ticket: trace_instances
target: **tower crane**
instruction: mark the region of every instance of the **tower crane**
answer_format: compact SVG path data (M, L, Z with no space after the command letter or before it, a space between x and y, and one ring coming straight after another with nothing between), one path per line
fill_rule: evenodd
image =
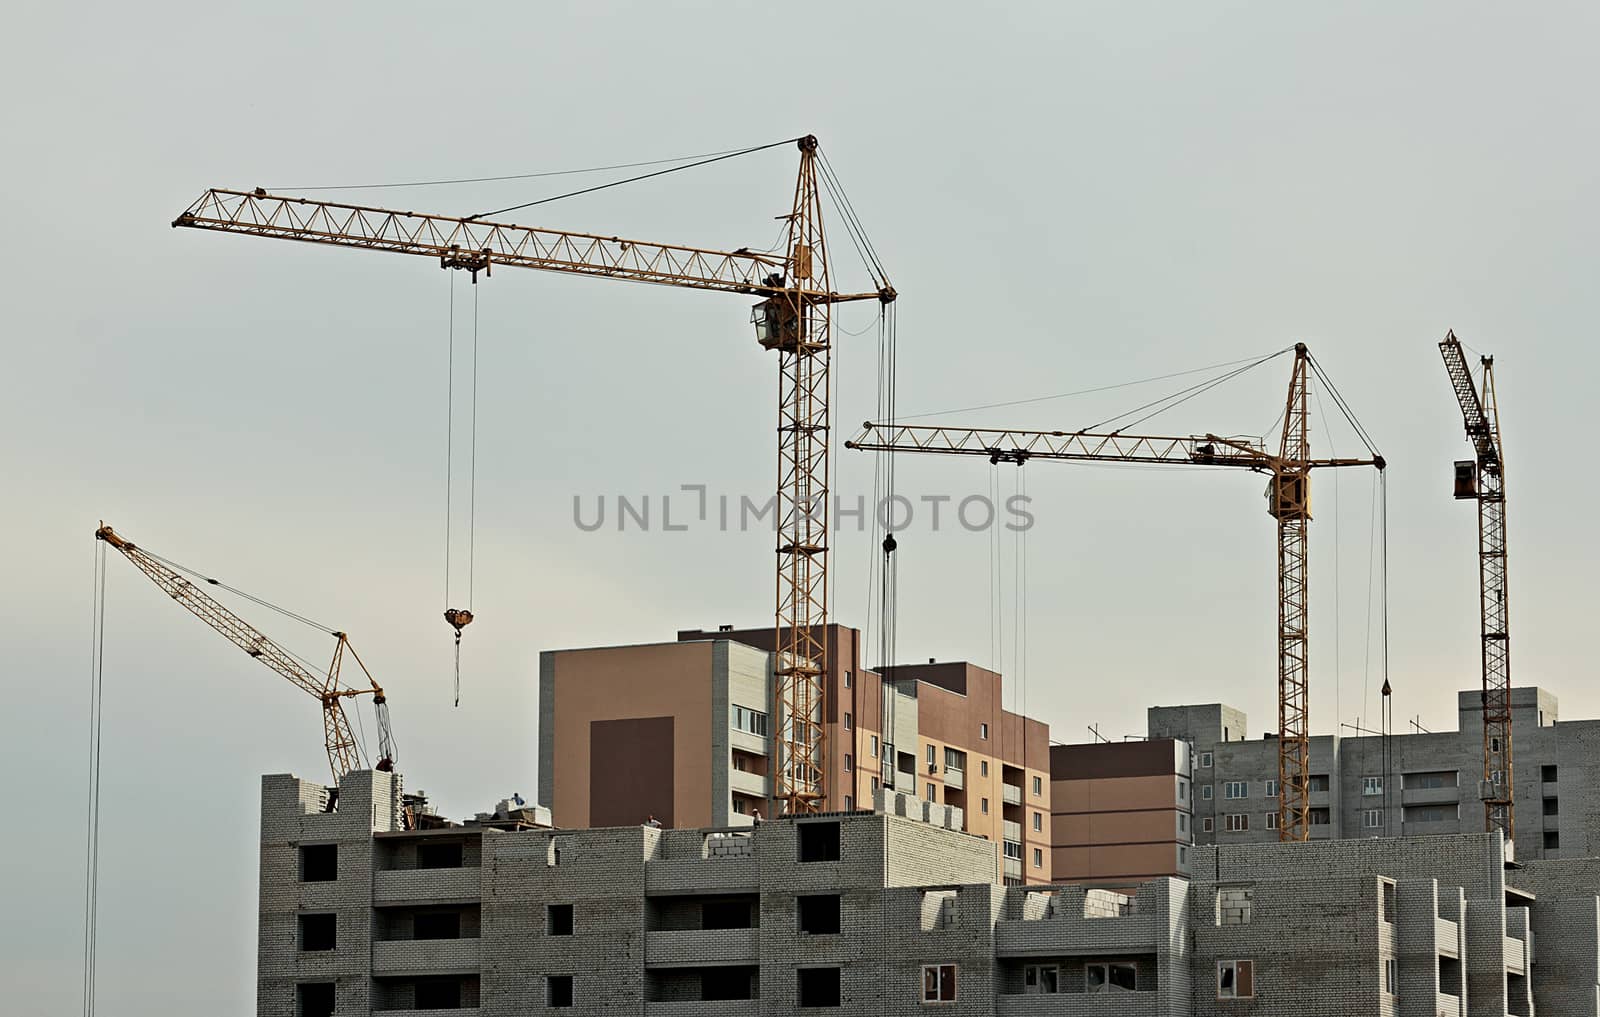
M1455 462L1454 498L1478 501L1483 740L1483 768L1479 794L1485 804L1485 831L1499 831L1507 842L1515 845L1511 683L1509 636L1504 462L1493 370L1493 357L1481 356L1482 388L1475 383L1460 343L1451 330L1439 345L1444 364L1463 414L1467 439L1473 443L1476 459Z
M825 798L823 679L826 669L831 328L833 306L867 299L892 304L897 294L883 277L871 292L834 291L821 218L817 138L796 138L800 163L782 254L767 254L744 247L732 252L492 221L482 216L452 217L269 194L265 191L207 190L172 222L172 226L437 258L441 267L489 276L495 267L516 267L759 297L752 314L759 345L779 356L775 643L778 767L774 794L792 812L817 811Z
M993 463L1025 464L1033 460L1228 467L1268 474L1268 513L1278 521L1278 824L1280 842L1309 839L1309 699L1308 524L1310 520L1310 471L1315 468L1373 466L1382 471L1386 464L1381 454L1366 458L1311 458L1308 405L1310 355L1304 343L1297 344L1278 451L1273 454L1260 442L1216 435L1171 437L1105 433L956 428L931 425L869 424L845 447L856 450L985 456Z
M351 771L363 768L361 751L344 710L344 700L371 694L378 721L380 757L373 768L386 771L394 769L395 757L386 696L341 631L329 633L337 639L327 674L316 674L278 644L246 622L165 561L116 533L111 527L102 523L94 536L117 550L173 599L241 649L321 702L325 747L335 786ZM369 688L342 687L339 674L347 651L367 677ZM201 581L220 586L214 579Z

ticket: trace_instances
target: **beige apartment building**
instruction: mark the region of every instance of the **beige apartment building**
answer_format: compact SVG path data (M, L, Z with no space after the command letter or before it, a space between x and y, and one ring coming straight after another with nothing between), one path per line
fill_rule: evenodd
M540 797L560 826L573 828L640 824L653 818L667 827L738 827L772 815L772 628L736 630L726 625L715 631L684 630L672 642L547 651L540 658ZM1047 725L1002 709L1002 676L966 662L902 665L889 669L886 717L883 678L861 667L860 631L834 624L825 631L829 662L824 684L824 718L827 758L825 811L868 810L881 787L961 810L963 830L1001 844L1003 878L1012 883L1047 883L1051 880L1049 739Z

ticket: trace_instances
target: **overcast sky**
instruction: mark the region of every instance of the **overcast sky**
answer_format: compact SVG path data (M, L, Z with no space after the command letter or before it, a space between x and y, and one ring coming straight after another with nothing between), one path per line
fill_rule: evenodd
M1595 379L1596 9L1591 5L809 5L452 5L411 14L394 5L33 5L13 13L0 62L6 159L1 462L9 549L0 597L6 823L0 974L13 1013L77 1012L93 528L101 517L158 552L345 629L390 694L406 781L458 817L535 786L537 652L549 648L670 639L676 628L771 621L771 534L577 529L573 497L664 496L687 484L764 499L774 481L775 359L753 343L746 299L503 270L480 287L476 615L466 637L461 706L453 709L443 575L446 339L451 278L428 261L174 230L166 224L207 186L291 188L500 175L655 160L817 133L899 290L899 409L912 414L1065 393L1232 361L1306 341L1389 459L1389 663L1398 717L1452 729L1455 691L1478 682L1474 508L1450 499L1450 462L1469 453L1435 345L1448 328L1498 362L1509 472L1515 682L1554 690L1568 718L1600 716L1590 659L1596 481L1581 426ZM1026 705L1063 741L1141 733L1146 704L1225 701L1249 711L1251 735L1274 726L1274 533L1255 476L1222 471L1089 469L1031 465L1025 641L1014 622L1016 540L918 522L900 537L899 658L969 659L1027 677ZM253 1012L259 775L325 776L314 702L243 657L113 557L107 593L100 968L102 1014ZM1370 470L1318 476L1313 544L1313 727L1371 716L1380 667ZM787 147L523 213L549 225L725 248L768 246L790 199L796 155ZM1263 433L1279 413L1288 366L1282 358L1146 424L1159 432ZM540 198L605 176L337 194L352 200L463 214ZM1082 428L1201 376L947 418L1012 426ZM836 439L872 413L876 375L871 307L843 308L837 356ZM900 493L960 497L1018 483L980 461L904 460ZM836 539L837 619L865 627L871 535L850 529ZM1313 425L1319 455L1360 451L1325 393ZM840 451L837 489L848 498L871 491L871 460ZM251 610L245 614L315 659L330 643ZM832 246L840 285L867 281L840 228ZM998 549L1004 627L994 630L990 567ZM456 278L456 304L468 329L471 288Z

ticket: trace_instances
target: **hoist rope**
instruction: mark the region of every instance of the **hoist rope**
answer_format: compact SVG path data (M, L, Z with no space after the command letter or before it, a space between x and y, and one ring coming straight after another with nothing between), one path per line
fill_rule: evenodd
M450 604L452 534L453 456L454 449L453 434L454 414L453 410L454 370L455 272L447 273L449 278L448 287L449 294L447 336L447 428L446 451L446 481L445 485L446 501L444 520L444 551L445 559L444 594L445 608L449 610Z
M485 218L595 192L702 166L729 159L762 151L787 144L793 144L801 140L796 137L756 146L726 152L689 163L548 197L524 203L479 213L465 218L469 220Z
M470 611L473 606L473 598L475 586L475 529L476 507L476 444L478 409L479 290L475 287L473 291L473 318L470 445L469 460L468 576L469 586L467 606Z
M96 540L92 591L91 660L89 680L88 737L88 796L85 838L85 875L82 1004L84 1017L93 1017L97 984L98 896L98 872L102 729L105 584L105 547L102 541Z

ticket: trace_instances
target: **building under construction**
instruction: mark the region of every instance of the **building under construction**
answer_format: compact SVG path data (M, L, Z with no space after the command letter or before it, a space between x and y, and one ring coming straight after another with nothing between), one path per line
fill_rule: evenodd
M552 1011L680 1017L793 1013L1032 1015L1206 1015L1249 1012L1306 1015L1595 1015L1600 991L1600 860L1509 861L1496 833L1192 848L1193 878L1160 877L1123 889L1002 886L998 844L961 832L955 810L880 789L873 811L792 815L752 825L674 830L642 825L572 830L552 828L548 813L509 802L463 823L402 821L408 805L396 773L360 770L346 776L335 803L328 788L285 775L263 779L258 1010L262 1017L470 1013L514 1016Z

